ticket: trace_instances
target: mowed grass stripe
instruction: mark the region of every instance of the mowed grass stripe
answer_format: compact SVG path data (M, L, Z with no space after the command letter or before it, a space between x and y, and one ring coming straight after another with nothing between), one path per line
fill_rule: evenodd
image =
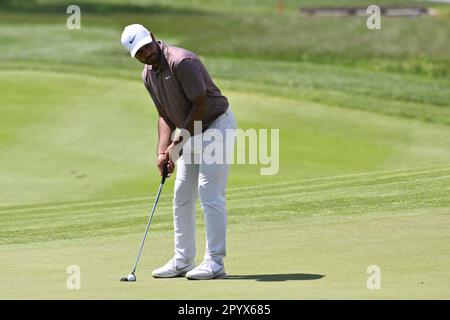
M269 184L247 185L247 186L227 188L227 196L235 193L250 192L252 193L256 190L261 189L266 190L270 187L288 187L294 185L316 184L321 182L334 181L340 182L354 179L358 180L362 178L375 178L379 176L385 177L389 175L393 177L433 173L450 172L450 165L438 165L438 166L410 168L405 169L385 170L332 176L313 178L298 180L291 180L284 182L280 182ZM137 196L137 197L118 199L103 199L91 201L60 202L56 203L30 204L15 206L0 206L0 213L8 211L17 211L24 212L44 209L49 210L66 208L71 209L80 206L92 207L97 206L106 206L110 204L116 207L122 205L127 206L131 204L142 203L142 201L148 201L149 196ZM167 195L161 194L161 199L164 199Z
M371 181L365 174L350 183L333 184L328 187L324 186L310 190L294 187L287 191L285 186L270 188L269 192L229 201L229 224L253 221L300 220L318 215L346 215L376 212L383 210L391 211L424 208L444 208L450 206L450 168L449 169L427 170L416 173L409 170L408 174L394 173L395 179L388 174ZM22 215L16 215L15 219L2 224L0 235L0 244L26 243L30 242L80 238L141 232L148 215L142 205L124 206L117 208L106 207L90 208L76 207L62 211L55 211L46 218L37 213L33 218ZM159 211L152 230L167 230L172 228L170 203L159 207ZM343 176L343 180L349 177Z
M335 187L348 187L361 185L361 179L365 179L365 185L376 185L394 183L403 183L397 178L408 178L409 183L411 179L416 178L416 181L435 178L441 179L445 179L450 171L449 165L442 167L430 168L411 170L398 170L337 176L321 178L308 179L271 184L266 184L234 188L228 189L227 196L229 199L236 200L243 198L248 199L248 195L251 194L254 200L255 195L268 196L272 194L278 194L278 188L282 188L288 194L294 191L303 192L332 189ZM57 213L62 210L76 211L80 210L86 213L100 209L117 209L123 207L129 209L136 205L141 209L151 204L148 197L137 197L130 199L104 200L89 202L80 202L55 204L33 205L0 208L0 213L3 217L7 217L18 212L22 213L21 217L25 217L29 218L36 213L40 213L40 218L44 218L41 214ZM170 206L169 201L172 195L161 195L159 207L163 207Z
M348 189L352 187L361 187L361 179L350 179L348 180L344 179L340 181L331 181L333 182L326 181L322 183L315 183L307 185L303 183L284 185L269 185L269 189L257 190L248 190L245 192L234 193L229 195L229 199L235 200L240 199L247 199L250 193L252 199L258 198L260 196L278 195L280 187L287 194L291 193L295 191L303 193L306 192L323 191L335 189ZM368 178L363 187L369 187L373 185L378 186L382 185L403 184L403 183L408 184L414 182L422 182L420 181L428 182L434 179L448 179L450 175L445 175L446 173L450 173L450 169L442 172L435 172L432 174L427 174L419 173L412 175L397 175L373 178ZM408 178L404 181L398 179L400 178Z
M286 206L291 202L297 203L300 199L298 208L301 209L306 203L309 209L322 208L324 195L327 195L330 201L334 201L337 208L341 202L359 202L365 198L377 199L385 203L393 204L396 196L400 197L401 202L407 202L416 207L421 205L444 206L449 204L450 175L445 176L416 178L386 182L379 180L369 182L357 181L350 184L334 185L328 188L321 186L310 188L271 188L271 192L259 193L250 197L229 198L228 207L230 211L230 216L239 216L253 214L252 208L260 209L262 201L267 204L274 203L276 207L278 201L283 201ZM143 219L149 210L149 206L142 205L112 207L76 208L67 211L71 222L80 222L94 220L119 221L125 219ZM49 214L44 211L38 214L16 215L5 221L1 229L5 230L17 228L17 223L25 220L36 228L43 225L65 225L67 219L56 219L62 212L55 210ZM168 221L172 212L170 203L165 202L157 207L161 221ZM348 198L349 192L359 196ZM318 206L314 206L314 202L318 202ZM244 210L241 214L235 212ZM425 199L420 201L416 199Z

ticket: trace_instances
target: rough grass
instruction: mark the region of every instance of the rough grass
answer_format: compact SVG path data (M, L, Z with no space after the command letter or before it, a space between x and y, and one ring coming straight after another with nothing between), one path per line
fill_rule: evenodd
M9 43L5 50L18 53L18 48L10 45L11 37L29 49L60 45L62 40L65 47L53 54L43 52L27 56L37 62L43 59L51 62L58 61L73 62L73 56L78 63L91 65L95 60L97 65L118 61L121 55L123 60L126 55L118 42L121 31L126 24L138 22L149 26L158 38L169 39L202 55L222 57L299 61L352 66L356 66L374 71L378 70L416 74L429 77L443 77L448 79L450 48L447 40L450 35L450 19L446 16L407 19L401 18L383 18L382 23L383 29L378 31L368 31L364 17L346 18L307 18L294 15L278 16L274 14L253 13L234 0L213 7L201 1L187 7L184 1L140 3L142 7L130 12L123 11L123 7L134 8L116 0L100 2L84 1L86 11L82 11L82 30L69 32L65 27L65 4L49 1L40 1L33 5L28 4L32 10L16 10L7 5L0 12L2 28L0 43ZM60 26L49 32L55 40L49 43L47 39L48 30L33 29L34 36L28 35L29 24L35 26L50 23ZM90 28L99 25L104 33L102 43L85 44L86 39L99 39L100 35ZM7 24L21 23L23 36L11 34L20 31L20 27L9 30ZM107 10L98 12L98 8L120 6L118 10L111 12ZM250 3L261 8L273 2ZM48 13L47 6L57 6L53 14ZM13 0L11 5L24 6L23 2ZM157 11L151 8L162 5L166 9ZM80 51L86 51L90 55L79 56ZM190 12L199 8L201 12ZM230 10L236 6L239 10Z

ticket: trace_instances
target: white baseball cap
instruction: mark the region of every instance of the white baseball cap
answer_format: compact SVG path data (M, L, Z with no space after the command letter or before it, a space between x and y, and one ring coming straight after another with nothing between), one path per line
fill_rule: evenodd
M150 33L145 27L139 24L133 24L125 27L121 37L121 41L123 45L130 53L132 58L134 58L137 51L143 46L152 42L152 37L151 39Z

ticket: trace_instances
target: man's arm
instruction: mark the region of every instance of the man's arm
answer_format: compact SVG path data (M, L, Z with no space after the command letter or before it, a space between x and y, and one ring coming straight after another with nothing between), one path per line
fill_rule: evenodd
M197 97L192 100L193 104L192 108L189 113L183 125L182 129L188 130L191 136L195 135L194 134L194 121L202 121L204 114L207 112L208 108L206 93ZM183 150L182 149L187 140L183 140L181 135L175 138L166 149L166 153L168 156L168 168L170 173L174 171L175 163L180 156L179 152Z
M192 107L185 120L182 128L189 131L192 136L194 133L194 121L202 121L204 116L208 110L207 95L206 96L207 88L203 76L202 70L204 68L199 60L191 59L190 58L182 61L177 67L175 71L175 75L181 86L186 96L192 103Z
M207 90L201 70L202 66L200 62L194 59L184 59L177 67L175 71L175 75L188 99L192 102L192 106L181 128L189 131L190 135L194 135L194 121L202 121L204 116L208 110L207 96L206 94ZM169 164L174 163L178 157L178 155L172 153L172 151L178 143L182 149L182 147L186 141L183 141L176 137L167 150L170 156ZM176 148L178 151L180 148Z
M192 137L193 134L194 136L194 121L202 121L202 120L208 109L207 97L205 91L205 93L197 97L192 100L193 105L183 125L183 129L185 129L189 131Z
M175 129L175 125L166 119L168 119L163 109L158 100L153 93L147 81L147 74L148 70L146 66L142 73L142 79L146 88L150 95L158 112L158 121L157 125L158 129L157 157L157 166L159 169L161 176L165 165L167 165L169 170L169 174L174 171L174 166L169 160L169 156L167 152L166 153L168 147L171 143L171 137L172 133Z
M171 173L174 171L174 167L173 163L169 159L169 155L167 151L168 148L171 143L171 137L172 133L175 129L175 127L172 123L168 123L161 115L158 120L158 133L157 156L157 165L159 169L161 176L165 165L168 165L169 173Z
M168 149L167 148L171 143L171 137L172 133L175 129L176 128L172 124L168 124L162 116L160 116L158 120L158 137L157 154L166 153L164 152Z

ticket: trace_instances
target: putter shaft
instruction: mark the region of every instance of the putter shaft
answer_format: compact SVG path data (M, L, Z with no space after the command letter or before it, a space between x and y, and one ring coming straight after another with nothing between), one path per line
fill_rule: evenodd
M157 195L153 205L150 218L147 224L143 239L141 243L141 244L137 257L132 273L134 274L136 270L140 257L149 229L155 210L156 206L162 190L163 183L161 183L159 187Z
M133 274L135 273L142 251L151 223L156 207L157 204L162 190L162 188L168 175L168 170L167 165L164 165L162 176L157 195L154 202L149 220L147 224L143 239L136 259L132 273Z

